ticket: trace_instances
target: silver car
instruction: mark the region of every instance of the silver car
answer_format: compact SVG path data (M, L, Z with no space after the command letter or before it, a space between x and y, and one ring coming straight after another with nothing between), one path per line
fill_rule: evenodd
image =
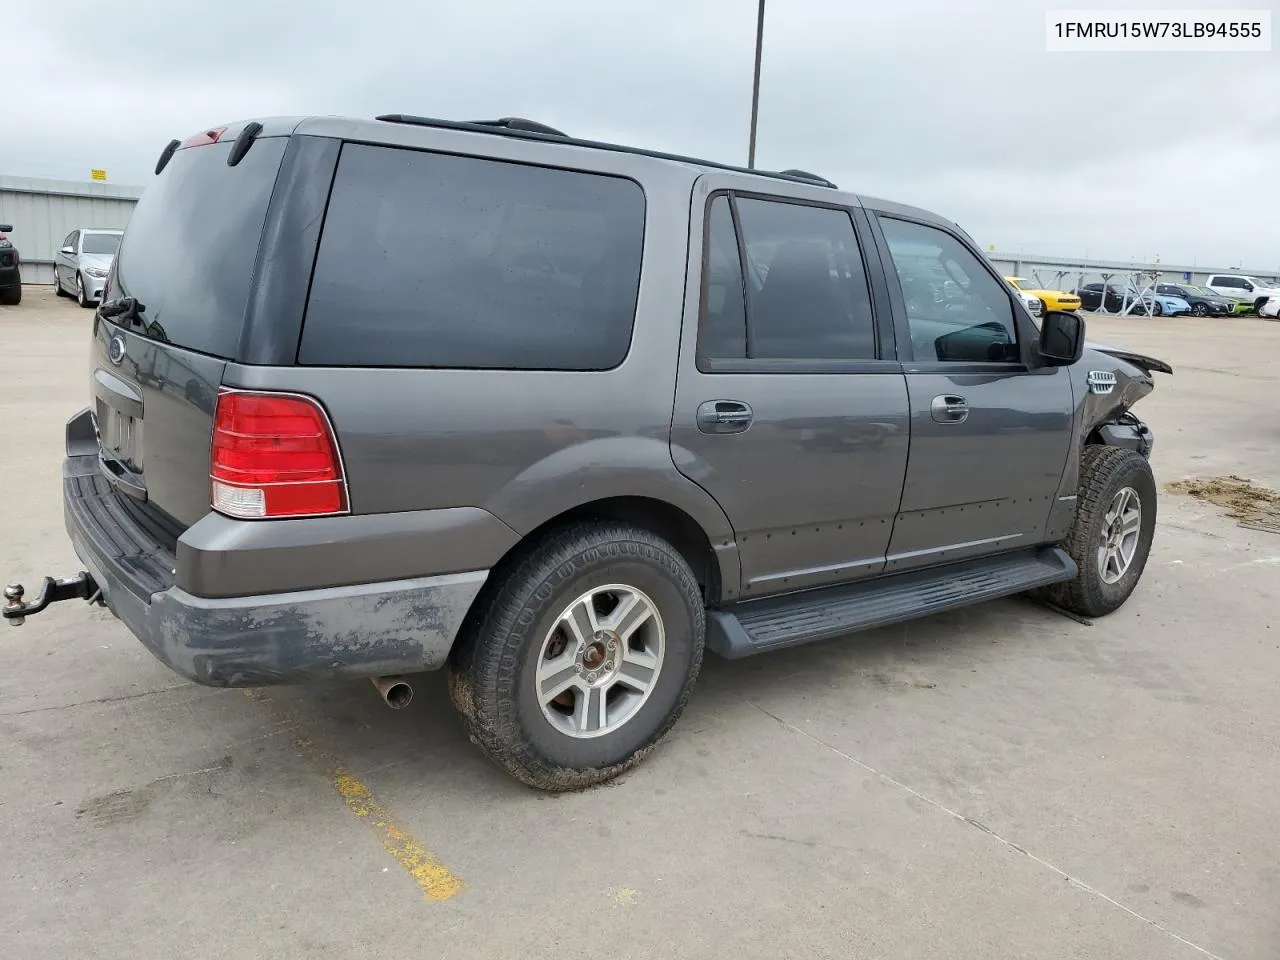
M109 269L120 242L122 231L113 229L83 229L74 231L66 237L55 258L55 292L59 295L74 295L82 307L91 307L99 302Z

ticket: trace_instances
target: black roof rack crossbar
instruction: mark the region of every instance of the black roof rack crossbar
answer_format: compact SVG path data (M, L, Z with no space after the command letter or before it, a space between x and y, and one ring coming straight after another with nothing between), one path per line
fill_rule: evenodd
M681 155L597 141L574 138L538 123L517 118L505 118L500 121L452 121L405 114L382 114L375 118L380 121L502 135L529 139L550 140L571 145L648 157L715 169L804 183L838 189L836 184L817 175L794 169L778 172L747 168Z
M500 127L510 130L519 130L544 134L562 138L568 138L568 134L547 125L523 118L513 117L506 117L495 120L471 122L484 126Z
M819 185L835 189L836 184L818 175L798 169L791 168L780 172L780 175L795 179L809 181Z

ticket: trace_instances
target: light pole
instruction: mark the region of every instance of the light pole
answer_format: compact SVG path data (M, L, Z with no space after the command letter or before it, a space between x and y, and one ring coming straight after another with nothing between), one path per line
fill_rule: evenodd
M755 50L755 55L750 126L748 168L754 168L755 164L759 94L762 52L762 40L765 11L765 0L759 0Z

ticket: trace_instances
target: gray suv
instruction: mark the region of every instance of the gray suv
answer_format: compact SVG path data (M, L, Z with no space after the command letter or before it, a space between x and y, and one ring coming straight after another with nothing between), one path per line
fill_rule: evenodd
M88 407L66 423L65 524L84 572L6 591L5 618L16 624L61 599L105 604L164 664L197 683L225 687L369 677L392 706L408 702L414 673L447 668L452 696L474 741L510 774L539 789L566 790L602 782L638 762L674 724L693 688L705 648L731 659L825 639L1001 596L1030 591L1079 616L1106 615L1131 595L1148 557L1157 511L1149 429L1129 411L1167 364L1116 348L1087 345L1079 316L1049 311L1037 322L961 228L927 211L852 194L804 171L768 173L570 137L531 121L454 122L393 114L373 120L268 119L213 128L167 146L126 230L93 322Z

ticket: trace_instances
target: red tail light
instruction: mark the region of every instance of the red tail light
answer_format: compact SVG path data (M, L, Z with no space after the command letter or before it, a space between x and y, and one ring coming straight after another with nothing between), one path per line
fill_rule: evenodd
M275 518L342 514L349 511L348 493L336 439L325 411L315 400L301 395L225 390L219 394L215 412L211 452L212 508L235 518Z

